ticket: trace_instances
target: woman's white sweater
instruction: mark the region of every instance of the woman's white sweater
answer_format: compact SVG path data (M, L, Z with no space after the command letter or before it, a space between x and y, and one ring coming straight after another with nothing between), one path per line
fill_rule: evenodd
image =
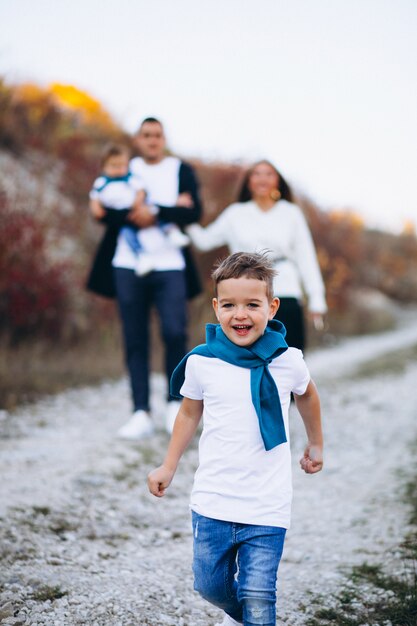
M293 297L300 299L306 294L308 301L308 310L317 313L325 313L327 309L325 298L325 291L311 235L302 211L294 204L282 200L266 211L261 210L255 202L236 203L229 206L218 216L216 220L204 228L196 224L189 226L187 231L193 243L199 250L206 251L226 244L232 253L241 251L250 252L269 250L279 273L274 281L274 292L279 297Z

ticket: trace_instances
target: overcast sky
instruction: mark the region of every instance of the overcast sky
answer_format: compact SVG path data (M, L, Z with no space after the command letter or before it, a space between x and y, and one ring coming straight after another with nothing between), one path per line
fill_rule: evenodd
M417 221L417 0L207 0L74 0L65 3L52 0L0 0L0 73L10 82L35 81L43 85L55 82L74 84L98 99L128 131L133 131L144 116L159 116L165 124L171 149L183 155L214 159L251 161L269 157L293 184L325 208L350 208L361 214L369 225L400 231L405 220Z

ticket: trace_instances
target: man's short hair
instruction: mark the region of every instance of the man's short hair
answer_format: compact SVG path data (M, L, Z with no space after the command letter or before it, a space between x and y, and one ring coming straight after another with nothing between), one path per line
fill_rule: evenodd
M230 279L243 277L252 278L265 282L267 296L270 301L274 297L273 286L273 280L277 273L273 266L269 250L257 253L237 252L218 262L215 266L211 275L214 283L214 288L216 296L218 284L222 281Z
M146 117L141 123L139 129L139 133L142 128L144 124L149 123L156 123L160 125L163 129L163 125L162 122L158 119L154 117Z

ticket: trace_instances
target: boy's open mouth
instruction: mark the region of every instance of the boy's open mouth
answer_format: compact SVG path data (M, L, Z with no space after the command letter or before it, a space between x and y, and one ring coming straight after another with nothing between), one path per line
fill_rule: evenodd
M233 325L233 329L238 333L236 334L243 336L247 334L251 330L252 326L250 325Z

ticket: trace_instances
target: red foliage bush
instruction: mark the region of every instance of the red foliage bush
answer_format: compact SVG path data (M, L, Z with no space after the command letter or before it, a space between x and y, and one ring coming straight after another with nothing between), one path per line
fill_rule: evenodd
M68 287L66 279L67 264L60 262L52 263L47 254L44 225L35 217L22 211L11 211L4 197L0 201L0 212L2 225L0 235L0 331L6 331L13 342L30 335L40 334L55 337L61 334L66 321Z
M83 116L79 111L63 106L53 92L29 85L19 87L9 86L0 77L0 147L14 154L24 163L28 153L33 161L32 175L42 179L52 164L57 164L57 177L51 183L58 196L56 210L49 208L39 214L30 212L25 207L24 191L12 207L0 195L0 332L15 340L41 334L51 337L79 338L86 334L112 326L114 319L114 307L86 293L84 285L89 263L100 234L89 218L87 207L89 187L98 173L99 158L103 145L112 140L129 139L114 124ZM401 237L368 232L354 214L322 211L306 198L298 198L311 227L325 283L330 309L342 313L348 308L351 291L361 286L377 289L400 301L417 301L417 238L412 234ZM195 159L194 164L200 181L204 209L203 224L211 222L223 208L235 200L245 169L243 164L207 163ZM226 252L226 248L197 256L203 279L208 282L213 261ZM75 252L72 256L66 255L68 262L58 261L63 233ZM59 196L70 202L61 206ZM32 205L36 199L31 195Z

